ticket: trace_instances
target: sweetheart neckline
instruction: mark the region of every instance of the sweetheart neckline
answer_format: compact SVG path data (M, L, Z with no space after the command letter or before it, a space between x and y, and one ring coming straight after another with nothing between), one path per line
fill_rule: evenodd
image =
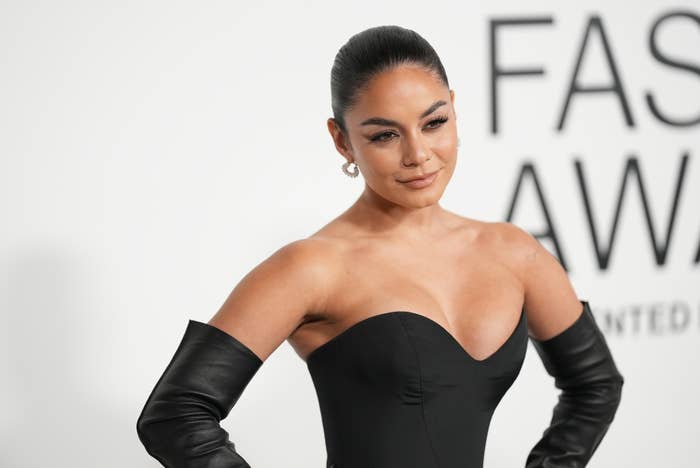
M494 351L485 358L480 360L473 357L453 335L442 325L431 318L422 314L416 312L405 310L399 310L389 311L369 316L351 325L314 349L307 355L305 361L308 366L312 358L319 352L321 352L335 342L351 332L355 328L379 318L402 314L407 314L425 320L442 331L466 358L477 364L485 364L499 354L516 335L525 316L525 309L523 305L519 318L514 327L504 342Z

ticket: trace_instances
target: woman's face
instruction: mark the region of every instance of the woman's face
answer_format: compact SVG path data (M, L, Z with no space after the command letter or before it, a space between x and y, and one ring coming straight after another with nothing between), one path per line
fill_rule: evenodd
M363 176L368 188L387 200L402 206L418 208L437 203L454 171L457 154L457 136L454 107L454 92L446 87L434 74L416 66L403 65L380 74L373 78L360 93L355 106L345 113L347 136L342 134L332 118L328 120L328 127L338 150L347 160L355 162ZM408 184L406 180L424 176L435 173L431 181Z

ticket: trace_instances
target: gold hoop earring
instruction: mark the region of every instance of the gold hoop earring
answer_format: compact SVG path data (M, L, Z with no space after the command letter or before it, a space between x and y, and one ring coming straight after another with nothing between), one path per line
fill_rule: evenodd
M342 166L342 169L344 173L350 177L357 177L359 174L359 168L355 162L346 161ZM348 169L348 168L350 164L354 164L355 166L352 173Z

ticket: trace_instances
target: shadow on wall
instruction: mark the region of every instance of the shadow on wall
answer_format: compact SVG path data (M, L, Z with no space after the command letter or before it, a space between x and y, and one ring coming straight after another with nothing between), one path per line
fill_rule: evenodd
M9 468L70 467L94 467L97 459L101 468L145 467L154 466L137 443L134 409L126 406L128 377L112 375L121 356L127 356L126 338L119 329L118 316L104 309L104 297L99 297L103 282L98 274L104 267L89 263L88 257L60 246L44 245L30 245L22 249L14 249L6 259L7 289L4 293L2 337L4 370L0 396L7 402L0 427L0 466ZM118 388L110 387L110 382L117 382Z

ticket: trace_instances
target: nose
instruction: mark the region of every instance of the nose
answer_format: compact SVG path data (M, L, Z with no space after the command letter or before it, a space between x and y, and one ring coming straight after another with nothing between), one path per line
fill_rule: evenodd
M413 138L406 138L405 141L407 142L403 150L402 165L406 167L417 165L419 166L431 158L430 153L426 146L420 137L415 137Z

